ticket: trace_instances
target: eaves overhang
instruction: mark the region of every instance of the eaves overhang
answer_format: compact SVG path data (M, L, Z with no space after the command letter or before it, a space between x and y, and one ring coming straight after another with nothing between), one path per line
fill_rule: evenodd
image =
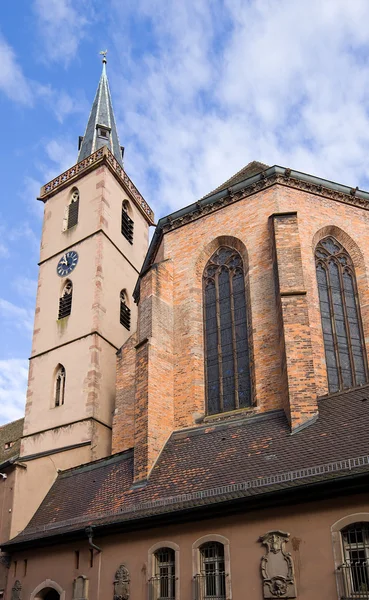
M201 503L192 504L188 503L176 507L164 506L157 512L143 515L132 515L128 518L114 519L100 523L93 519L70 530L49 531L40 532L40 535L21 540L21 535L1 545L1 550L10 554L27 549L49 546L86 538L86 527L93 527L94 537L104 537L120 533L125 533L163 526L174 525L226 516L253 510L257 510L300 503L307 503L340 496L344 497L352 494L367 493L369 484L369 474L367 470L359 472L354 470L348 474L321 480L312 478L311 480L294 487L287 487L286 483L267 490L262 494L245 494L241 492L237 494L225 494L220 498L207 498Z
M247 178L225 189L220 190L166 216L159 220L134 291L134 298L137 303L139 298L140 279L148 270L154 262L156 253L164 234L186 224L222 207L259 192L276 184L294 188L319 196L326 197L335 201L342 202L369 211L369 192L361 190L318 177L281 166L275 165L257 174Z

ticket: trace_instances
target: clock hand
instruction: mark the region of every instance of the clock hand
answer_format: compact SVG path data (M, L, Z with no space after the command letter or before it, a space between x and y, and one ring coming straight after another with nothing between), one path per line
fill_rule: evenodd
M61 265L62 264L68 265L68 261L65 254L60 261Z

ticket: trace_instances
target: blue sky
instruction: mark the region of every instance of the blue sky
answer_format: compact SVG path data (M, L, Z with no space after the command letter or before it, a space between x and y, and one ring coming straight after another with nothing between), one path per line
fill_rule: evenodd
M36 199L40 186L76 162L78 136L83 134L101 70L99 51L108 48L108 72L121 144L125 146L125 168L159 217L204 195L251 160L287 166L360 188L369 189L369 5L368 0L271 0L180 0L103 0L21 0L3 5L0 27L0 98L2 145L2 186L0 230L0 424L22 416L32 333L42 213L42 207Z

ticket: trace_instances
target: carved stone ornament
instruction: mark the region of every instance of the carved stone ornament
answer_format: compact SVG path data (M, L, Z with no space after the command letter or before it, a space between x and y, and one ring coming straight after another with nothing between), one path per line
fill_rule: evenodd
M12 588L11 593L11 600L21 600L21 596L22 586L19 580L16 580Z
M87 600L88 596L88 585L89 581L86 576L81 575L74 579L73 586L73 600Z
M114 600L129 600L130 593L129 587L130 581L129 572L126 566L121 564L116 572L114 582Z
M277 530L273 530L260 537L259 541L267 547L267 553L261 558L261 573L263 581L263 598L296 598L296 590L293 563L290 553L286 552L285 546L291 534Z

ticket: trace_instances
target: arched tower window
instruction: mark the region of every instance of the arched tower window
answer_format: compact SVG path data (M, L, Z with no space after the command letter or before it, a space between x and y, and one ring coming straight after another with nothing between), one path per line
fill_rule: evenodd
M56 372L55 381L54 401L55 407L60 406L64 404L65 386L65 369L63 365L59 365L59 366Z
M176 575L175 570L175 552L172 548L163 547L156 551L153 556L154 563L153 568L153 576L150 581L152 594L151 595L152 600L175 600Z
M131 311L128 305L127 296L127 295L124 289L120 293L120 323L128 330L130 330Z
M130 244L133 244L133 238L134 222L131 218L129 214L130 207L128 201L124 200L122 204L121 227L121 231L124 237L128 240Z
M239 252L229 247L221 247L213 255L207 264L204 272L203 283L205 333L205 364L207 396L207 414L229 411L251 405L251 387L249 361L249 347L248 340L244 273L243 262Z
M72 301L73 289L73 285L71 281L67 280L64 285L61 296L59 299L59 306L58 319L63 319L71 314Z
M315 257L321 316L326 360L329 391L334 392L363 384L367 381L367 362L354 267L351 258L343 246L334 238L330 236L321 240L316 247Z
M224 546L218 542L208 542L199 547L200 557L200 572L195 578L197 586L197 597L202 600L226 600L226 576L225 569Z
M79 192L77 188L74 188L71 195L70 202L68 208L67 225L67 229L70 229L78 223L79 201Z
M343 557L343 563L339 566L337 571L341 598L363 598L365 599L369 597L369 523L365 522L363 523L354 523L341 530L341 534Z

